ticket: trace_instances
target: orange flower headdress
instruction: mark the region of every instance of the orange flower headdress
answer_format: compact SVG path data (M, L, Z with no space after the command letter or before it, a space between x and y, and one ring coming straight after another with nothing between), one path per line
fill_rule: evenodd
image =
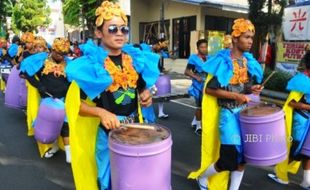
M223 43L224 48L226 49L231 47L232 41L232 36L230 35L225 35Z
M29 32L24 33L21 37L21 41L25 43L33 43L35 39L35 35L34 37L33 33Z
M44 47L45 50L49 49L47 47L47 43L43 37L41 36L36 36L34 43L34 46L39 46Z
M68 40L65 38L56 38L53 43L52 48L54 50L60 53L68 53L70 49L70 44L69 40Z
M0 44L6 44L7 42L5 38L3 37L1 37L0 40Z
M248 31L255 32L255 28L251 21L250 20L242 19L244 18L239 18L234 21L232 36L234 37L238 37L243 33L247 32Z
M119 4L107 1L104 1L101 5L101 6L96 9L96 18L97 16L96 22L96 26L99 27L106 21L110 20L114 17L121 17L124 21L127 26L127 18L125 12L121 9Z

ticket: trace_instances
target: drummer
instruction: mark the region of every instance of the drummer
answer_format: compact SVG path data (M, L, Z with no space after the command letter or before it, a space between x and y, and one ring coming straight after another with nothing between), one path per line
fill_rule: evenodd
M40 54L34 55L24 60L21 65L21 70L25 75L30 84L35 87L39 91L41 98L47 98L51 96L60 100L64 101L68 88L70 84L66 77L65 71L66 63L64 57L68 52L70 47L70 43L67 39L63 38L56 38L53 43L52 47L52 51L50 55L46 54ZM68 123L64 121L61 131L61 135L63 138L64 147L66 155L66 162L69 163L71 162L70 152L69 137L69 130ZM49 158L53 156L59 149L56 141L54 146L44 154L44 158ZM32 62L32 59L37 60Z
M198 54L192 54L189 58L187 66L185 70L184 74L189 77L192 78L192 84L189 88L188 93L195 98L197 109L196 107L196 111L194 119L192 123L195 123L196 125L195 133L198 135L201 135L201 104L203 92L204 83L207 76L207 73L203 72L201 68L203 64L207 61L207 40L203 39L201 39L196 42L196 46L198 51Z
M37 53L44 52L48 52L47 43L44 38L40 36L36 36L34 42L34 51Z
M230 185L228 189L233 190L238 190L243 177L245 167L245 163L243 159L240 129L238 118L239 113L246 107L246 103L250 101L246 94L254 93L259 94L262 90L262 86L258 85L253 85L254 82L260 83L263 77L262 69L258 62L253 58L252 54L248 53L252 47L255 30L254 25L248 20L242 18L235 20L233 25L232 40L233 45L232 49L224 49L209 59L203 67L203 71L208 73L206 93L203 97L203 103L202 107L203 111L202 144L202 161L200 170L191 174L189 178L196 178L199 186L201 190L210 189L227 189L228 177L227 172L230 172ZM214 176L210 180L209 176Z
M289 184L288 172L298 171L298 162L301 161L303 170L303 179L300 186L306 189L310 189L310 159L309 155L301 154L301 149L306 139L310 137L309 135L307 136L309 132L310 94L310 52L307 52L304 57L304 61L305 69L302 73L299 73L292 78L288 83L287 89L291 92L283 108L285 112L286 116L286 125L287 131L290 131L292 139L292 143L289 144L290 149L288 157L289 159L279 164L275 168L276 174L268 174L269 177L275 181L281 184ZM293 117L293 121L289 120Z
M1 37L0 40L0 64L3 64L4 59L3 61L3 59L7 53L7 42L5 38Z
M24 59L34 54L35 54L34 44L33 44L35 40L35 37L33 33L29 32L25 32L21 37L21 42L23 43L24 47L23 51L21 55L18 60L19 63Z
M120 122L137 122L137 117L141 118L140 106L149 106L152 102L152 97L148 88L154 85L159 75L157 64L159 60L159 56L151 52L144 52L130 45L125 45L129 33L128 22L125 12L120 8L119 4L105 1L96 9L96 35L102 42L100 46L96 46L91 40L81 47L84 56L71 61L66 69L68 78L74 80L68 92L67 98L69 114L70 129L75 136L71 136L70 139L77 143L71 144L72 152L77 154L72 156L72 166L76 187L78 189L99 189L104 190L111 189L110 178L110 168L108 144L108 134L110 130L120 127ZM95 117L100 120L100 124L94 122L92 126L83 125L82 121ZM82 101L76 101L75 95L80 96L75 93L76 83L81 90L81 95ZM83 116L89 116L77 121L74 106L79 105L79 114ZM86 138L91 144L80 143ZM84 129L85 132L78 133Z

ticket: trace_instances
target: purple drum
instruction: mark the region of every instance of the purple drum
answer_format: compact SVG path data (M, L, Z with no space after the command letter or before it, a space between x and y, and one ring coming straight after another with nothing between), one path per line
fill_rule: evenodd
M112 131L109 136L109 142L111 166L111 176L113 189L125 190L171 190L171 154L172 140L170 131L165 127L158 125L148 125L153 127L153 129L122 128ZM148 126L141 124L133 124L137 126Z
M34 135L35 139L41 143L45 144L49 144L54 142L58 137L60 134L63 123L65 118L65 114L64 103L60 100L58 99L46 98L42 100L39 108L38 115L35 121L34 130Z
M169 76L167 75L160 75L160 76L157 80L156 84L155 85L157 89L157 91L156 95L159 96L166 95L171 93L171 81Z
M20 80L19 96L19 103L21 107L26 107L27 105L27 92L26 81L23 79Z
M247 108L241 112L240 117L241 130L244 153L245 161L249 164L259 166L269 166L274 165L286 159L287 155L287 141L285 128L284 113L281 108L274 105L268 104L261 104L256 106L252 106Z
M249 102L248 101L248 106L255 106L260 104L261 103L260 96L259 95L251 94L246 95L252 100Z
M7 105L9 107L21 109L25 108L26 105L27 91L25 84L25 80L20 78L19 75L19 70L17 70L16 66L14 66L8 78L5 94L5 105Z

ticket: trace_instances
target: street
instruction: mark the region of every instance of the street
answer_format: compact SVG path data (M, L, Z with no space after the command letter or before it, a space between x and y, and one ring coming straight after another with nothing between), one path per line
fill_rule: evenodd
M65 156L64 152L58 152L52 159L41 159L38 154L37 147L33 138L26 136L25 114L21 111L5 107L3 103L3 95L1 96L0 113L0 174L1 190L17 190L21 189L26 190L51 190L74 189L74 185L70 165L65 163ZM158 122L170 128L173 136L172 163L172 184L173 190L200 190L194 180L187 180L188 173L198 168L200 163L200 138L194 132L190 125L194 109L183 104L191 103L190 99L181 99L176 101L170 102L165 104L165 112L169 114L169 118L162 120L158 120ZM262 168L258 167L247 166L240 190L258 189L267 190L299 190L298 184L302 178L301 171L299 175L291 176L291 184L287 186L280 185L273 182L267 178L267 173L272 171L271 167Z

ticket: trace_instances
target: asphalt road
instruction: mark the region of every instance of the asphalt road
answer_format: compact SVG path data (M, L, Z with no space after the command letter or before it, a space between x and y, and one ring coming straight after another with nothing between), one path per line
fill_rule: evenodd
M3 95L0 98L0 190L51 190L74 189L74 185L70 165L65 163L65 157L64 152L60 152L50 159L40 159L38 152L37 147L33 138L26 136L26 119L25 114L21 111L8 108L3 105ZM190 125L194 113L194 109L174 102L165 103L165 111L169 114L169 118L162 120L158 120L158 122L170 128L173 136L172 163L172 184L173 190L199 190L195 182L186 178L189 172L198 168L200 161L200 138L194 132ZM243 181L240 190L250 190L254 189L263 190L296 190L300 189L297 184L300 182L302 177L301 172L297 175L291 176L291 184L286 186L277 184L268 179L266 176L268 172L272 171L271 167L264 168L247 166ZM189 100L177 100L186 104Z

